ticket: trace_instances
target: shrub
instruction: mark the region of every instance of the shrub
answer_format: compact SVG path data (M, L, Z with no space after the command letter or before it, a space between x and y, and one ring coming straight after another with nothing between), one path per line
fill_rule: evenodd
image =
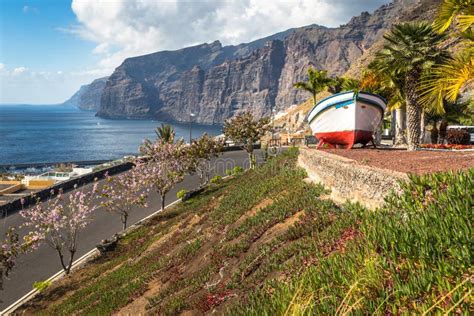
M45 280L47 281L40 281L34 282L33 287L35 289L39 291L40 292L44 291L47 288L51 285L51 281Z
M222 178L220 175L217 175L213 177L210 181L211 183L216 184L221 182Z
M239 166L235 166L233 169L233 175L237 175L243 173L244 171L244 169L243 168Z
M185 196L187 192L187 191L183 189L179 191L178 191L176 195L178 199L183 199Z
M239 166L236 166L232 169L227 169L225 172L227 176L230 176L242 174L244 171L244 169L243 168Z
M470 143L470 134L468 131L460 129L449 129L447 135L447 142L450 144L459 144L466 145Z

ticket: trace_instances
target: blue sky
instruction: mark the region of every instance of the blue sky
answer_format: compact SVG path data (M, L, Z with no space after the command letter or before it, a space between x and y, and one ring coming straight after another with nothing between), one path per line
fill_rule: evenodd
M94 79L108 75L126 58L166 49L177 49L191 45L219 40L225 45L246 42L287 29L315 23L328 26L338 26L363 11L372 11L389 0L198 0L71 0L0 0L0 104L53 104L62 102L68 98L83 84L89 83Z
M71 9L71 2L62 0L40 0L32 1L10 0L0 0L1 41L0 62L13 67L25 67L42 71L59 71L65 69L82 69L97 61L98 57L92 56L89 52L96 46L91 42L72 35L64 30L73 25L77 24L76 18Z

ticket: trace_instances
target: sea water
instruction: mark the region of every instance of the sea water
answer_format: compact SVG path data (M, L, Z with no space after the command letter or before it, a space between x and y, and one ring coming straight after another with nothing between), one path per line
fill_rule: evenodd
M88 111L82 111L75 108L60 106L23 105L0 105L0 165L13 164L83 161L117 159L127 155L138 153L138 149L144 138L155 139L156 135L154 131L163 122L150 120L108 120L96 117L94 112ZM206 132L211 135L219 135L223 127L214 125L200 125L192 123L192 137L196 138ZM188 142L190 124L183 124L169 123L175 128L177 138L183 138Z

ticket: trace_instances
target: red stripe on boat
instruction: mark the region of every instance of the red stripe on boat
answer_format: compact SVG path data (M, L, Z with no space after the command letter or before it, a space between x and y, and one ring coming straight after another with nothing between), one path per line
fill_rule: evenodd
M315 135L322 143L334 145L341 145L347 148L351 148L355 144L360 143L364 145L370 142L372 139L373 132L369 131L355 130L357 131L342 131L334 132L316 133Z

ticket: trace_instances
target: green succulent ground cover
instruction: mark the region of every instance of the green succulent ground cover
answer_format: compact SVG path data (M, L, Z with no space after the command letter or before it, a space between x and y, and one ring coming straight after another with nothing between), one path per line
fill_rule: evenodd
M188 310L194 314L218 313L251 315L358 314L388 314L451 313L468 314L473 312L473 285L472 256L474 248L472 228L474 189L474 170L415 177L405 184L401 195L391 194L382 210L369 211L356 204L334 205L322 186L305 183L305 171L296 167L297 150L290 150L257 169L213 184L207 191L165 212L121 241L116 251L96 261L66 280L45 290L25 311L48 314L110 314L138 302L140 297L146 297L141 307L145 313L174 315Z

